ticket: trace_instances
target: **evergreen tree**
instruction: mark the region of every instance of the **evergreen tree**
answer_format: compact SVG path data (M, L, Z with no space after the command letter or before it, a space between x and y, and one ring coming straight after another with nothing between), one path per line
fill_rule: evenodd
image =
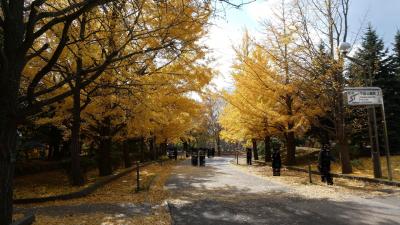
M393 50L394 53L392 57L394 68L395 76L396 76L398 80L400 76L400 30L396 32L395 39L395 40L393 44L394 47Z
M390 58L391 62L389 72L386 77L382 77L379 82L381 83L383 91L385 104L386 114L388 127L389 139L391 150L393 152L400 152L400 95L400 31L398 31L395 37L393 52Z
M385 47L383 41L378 36L375 30L370 26L369 26L362 39L361 48L356 54L356 58L362 61L367 63L367 67L368 67L372 70L371 79L373 86L378 85L380 79L386 77L388 72L390 62L390 58L388 56L388 51ZM369 79L368 74L365 74L365 70L363 75L358 78L365 79ZM370 85L370 80L367 80L366 85Z
M398 56L400 53L395 53L394 55L389 55L381 38L379 38L375 30L370 25L362 39L361 49L356 53L355 58L368 64L363 68L359 65L351 65L351 69L352 73L351 78L353 79L364 80L363 85L380 87L383 91L389 137L390 144L392 151L400 148L400 119L398 116L400 113L400 82L399 77L396 73L396 67L399 68L398 64L399 58ZM369 76L367 72L366 68L370 68L372 72ZM364 131L360 132L367 133L367 127L363 126ZM400 35L396 35L396 41L399 42ZM395 48L394 51L396 52L396 44L398 50L400 43L395 44ZM381 114L377 113L378 121L380 120ZM380 143L383 144L383 139Z

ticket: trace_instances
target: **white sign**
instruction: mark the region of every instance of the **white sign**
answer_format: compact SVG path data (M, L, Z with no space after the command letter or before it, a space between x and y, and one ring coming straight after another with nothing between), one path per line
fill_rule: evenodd
M346 94L347 102L348 105L380 105L383 103L382 92L380 88L378 87L352 87L348 88L343 89L345 94Z

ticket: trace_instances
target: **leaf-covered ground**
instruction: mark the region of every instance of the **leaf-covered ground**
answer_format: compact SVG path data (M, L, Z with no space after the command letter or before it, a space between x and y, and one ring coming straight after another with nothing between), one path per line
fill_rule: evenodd
M250 173L272 180L283 183L286 185L294 187L297 192L311 198L318 197L318 198L322 197L338 199L346 197L346 195L356 195L362 197L382 196L395 194L400 196L400 188L379 184L375 184L354 180L338 178L334 178L334 185L329 188L322 188L326 186L326 184L321 182L320 176L316 175L312 175L312 184L309 183L309 175L306 173L283 169L281 171L281 176L272 177L272 170L270 166L266 166L255 163L251 166L247 166L244 159L240 159L239 165L233 164L232 165L239 168L244 171Z
M65 171L61 170L57 170L37 173L29 175L19 176L14 179L14 199L25 198L47 197L50 196L70 193L73 192L78 191L88 186L98 180L102 178L98 176L98 170L94 169L87 172L85 176L87 181L84 186L79 187L70 185L68 177ZM121 171L119 169L115 171L115 173Z
M33 211L36 216L36 220L35 225L62 224L70 225L81 224L101 224L105 225L118 224L170 224L170 216L163 203L165 199L169 197L169 192L163 188L166 180L170 175L173 168L177 162L169 161L162 164L156 163L147 166L141 170L141 182L146 183L151 181L151 185L148 191L135 192L136 184L136 172L131 173L116 180L97 190L89 196L82 198L64 201L56 201L37 204L21 205L16 205L15 213L19 214Z
M308 164L311 164L313 170L317 170L317 165L319 149L316 148L298 147L296 149L296 158L297 166L305 168L308 168ZM371 157L361 157L352 160L351 163L353 168L353 172L351 175L357 176L368 177L373 178L373 167ZM393 180L400 181L400 155L391 155L391 164L392 170ZM382 173L383 178L387 178L387 164L386 157L387 156L383 155L380 157ZM338 159L332 163L332 172L341 173L341 169L340 160ZM283 151L282 155L283 161L285 158L285 151ZM245 158L245 155L241 156Z
M353 167L353 171L352 175L366 177L373 177L373 168L372 161L370 157L363 157L361 158L355 159L351 161ZM391 156L391 163L393 179L394 180L400 181L400 155L395 155L397 156ZM385 155L380 157L382 173L383 178L387 178L387 163ZM340 173L341 172L341 168L340 163L339 161L332 163L332 171L336 173ZM317 169L317 164L315 160L311 163L312 165L312 169L315 170ZM303 163L299 165L305 168L307 163Z

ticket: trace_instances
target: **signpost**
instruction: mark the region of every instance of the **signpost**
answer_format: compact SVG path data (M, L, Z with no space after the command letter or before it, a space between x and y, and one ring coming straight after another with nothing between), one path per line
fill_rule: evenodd
M346 88L344 89L347 99L347 104L352 106L365 105L382 105L383 103L382 92L380 88L374 87L356 87L352 88Z
M387 163L388 175L389 180L392 180L392 172L391 168L390 155L388 139L387 128L383 98L382 92L381 88L377 87L349 87L344 89L344 94L346 99L347 104L351 106L371 106L369 107L381 106L383 121L384 128L385 144L386 159ZM375 132L377 135L377 127L375 123ZM376 134L376 140L378 137ZM378 145L378 139L377 141L377 146Z

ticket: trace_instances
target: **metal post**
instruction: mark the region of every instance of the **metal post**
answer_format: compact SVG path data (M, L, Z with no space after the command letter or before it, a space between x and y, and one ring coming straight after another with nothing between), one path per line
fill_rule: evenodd
M385 145L385 149L387 165L388 173L388 178L391 182L392 178L392 173L390 157L389 141L388 138L387 126L385 113L384 102L382 102L381 107L382 111L383 123L384 127ZM382 98L383 100L383 95Z
M372 161L373 159L374 177L376 178L381 178L382 176L382 172L380 158L379 138L376 116L375 106L372 106L372 119L374 130L375 141L375 145L372 149L371 147Z
M371 125L372 111L371 112L370 107L367 107L368 113L368 128L369 136L371 151L371 157L372 155L372 149L374 146L373 133Z
M239 164L238 160L239 158L239 152L237 150L236 154L237 164Z
M311 166L312 165L308 164L308 169L309 179L309 183L312 183L312 177L311 170Z
M375 149L376 146L374 142L374 137L371 123L373 119L373 112L371 109L371 107L368 107L368 127L370 143L371 149L370 147L372 161L373 165L373 170L375 179L376 178L381 178L382 176L381 168L380 164L379 153L380 152Z
M372 113L372 121L374 128L375 141L375 145L371 145L372 162L373 160L374 176L376 178L380 178L382 177L382 173L380 159L379 140L379 136L377 127L376 114L375 106L373 106L368 109L369 111L369 115L370 117ZM368 76L367 78L369 82L369 86L372 86L372 72L373 74L372 68L372 64L373 63L369 62L367 67L368 71Z

